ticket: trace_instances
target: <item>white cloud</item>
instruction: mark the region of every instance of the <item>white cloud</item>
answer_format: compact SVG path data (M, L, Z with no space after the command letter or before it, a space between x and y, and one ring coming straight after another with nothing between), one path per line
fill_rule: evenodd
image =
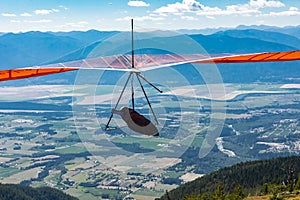
M52 22L52 20L46 19L42 19L40 20L24 20L25 23L48 23Z
M278 20L283 21L287 19L283 17L292 16L300 16L300 7L297 8L297 6L288 7L283 0L246 0L240 3L236 4L232 3L234 1L227 1L228 3L224 7L218 6L211 6L207 5L209 4L201 3L205 1L197 0L174 0L174 3L169 3L157 8L156 10L152 11L152 15L162 16L166 19L171 20L177 20L182 21L179 23L184 23L184 21L191 20L199 20L204 17L211 20L205 24L213 22L212 26L216 26L221 20L225 24L227 23L230 27L232 24L243 23L255 23L262 18L266 17L265 18L266 22L271 24L277 22L272 16L278 16ZM297 22L293 22L294 24ZM225 21L223 20L228 19Z
M21 23L21 20L10 20L10 22L15 23Z
M295 16L300 15L300 12L298 8L294 7L290 7L289 10L285 11L277 12L271 12L267 14L262 15L265 16L273 16L277 17L282 16Z
M1 15L5 17L16 17L16 14L8 13L2 13Z
M285 5L281 2L277 0L250 0L249 3L244 4L230 5L225 7L227 8L220 13L222 15L231 15L238 14L246 16L251 16L251 14L257 14L261 13L260 9L267 8L275 8L284 7Z
M82 21L78 22L78 24L85 25L85 24L89 24L89 23L85 21Z
M206 18L214 20L215 19L217 19L215 17L211 16L206 16Z
M65 10L66 10L70 9L62 5L59 5L59 8L61 8Z
M166 17L169 15L162 13L158 13L160 14L154 13L150 13L149 16L155 18L159 18Z
M194 21L198 19L192 16L181 16L181 19L185 20Z
M252 14L256 14L260 13L259 8L250 6L249 4L237 4L239 5L234 5L226 6L226 9L222 10L217 11L219 12L213 13L205 13L203 14L210 15L241 15L248 16Z
M19 15L23 17L28 17L33 16L29 13L23 13Z
M284 7L285 5L281 2L277 0L250 0L249 5L252 7L260 8L271 7L275 8Z
M137 0L132 0L128 2L128 6L139 7L147 7L151 5L143 1Z
M285 5L281 2L278 0L250 0L248 3L244 4L229 5L224 9L222 9L218 7L212 7L206 6L202 4L196 0L183 0L181 3L177 2L173 4L169 4L165 6L163 6L154 11L155 13L174 14L190 12L194 12L198 15L206 16L227 15L240 15L249 16L256 13L257 14L261 12L260 9L265 8L275 8L284 7Z
M67 23L61 26L61 27L65 27L78 28L82 28L89 24L88 22L84 21L80 21L78 22L73 22Z
M298 11L299 9L295 7L291 7L290 6L289 11Z
M41 10L36 10L33 12L37 15L47 15L52 13L59 12L59 10L57 9L51 9L49 10L43 9Z
M195 0L183 0L182 3L177 2L173 4L169 4L166 6L161 7L154 11L156 13L177 13L184 12L199 11L203 9L204 5L201 4Z

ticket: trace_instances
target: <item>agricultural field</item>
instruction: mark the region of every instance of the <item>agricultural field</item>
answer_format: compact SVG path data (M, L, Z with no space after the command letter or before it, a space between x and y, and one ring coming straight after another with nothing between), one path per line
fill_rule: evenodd
M185 182L190 181L214 170L242 161L267 158L285 155L300 154L300 126L299 121L300 103L299 85L261 84L226 84L224 93L209 94L205 85L194 85L190 87L165 88L166 93L160 94L149 90L149 99L158 118L159 137L142 136L129 130L119 116L114 117L111 124L115 129L107 132L103 129L109 117L120 88L109 86L102 89L86 85L74 88L69 86L24 86L20 88L12 87L0 88L0 144L0 182L29 184L33 186L47 185L58 188L81 199L91 199L108 198L121 199L126 196L134 196L140 199L155 198ZM136 91L136 109L153 121L153 117L140 91ZM130 98L120 102L120 106L131 105ZM205 148L211 148L202 158L199 154Z

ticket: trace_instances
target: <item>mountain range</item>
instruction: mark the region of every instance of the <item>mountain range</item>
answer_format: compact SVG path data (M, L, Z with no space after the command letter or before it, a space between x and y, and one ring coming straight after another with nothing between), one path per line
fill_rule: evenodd
M97 48L108 38L120 32L114 31L106 32L94 30L84 32L80 31L62 32L34 32L34 31L22 33L7 33L0 35L0 69L6 69L48 64L52 63L83 59L87 58L95 48ZM220 31L209 35L197 34L187 35L194 41L202 46L204 50L211 54L228 53L234 54L274 51L288 51L295 50L300 48L300 38L299 40L300 27L290 27L286 28L266 27L239 27L239 29ZM156 42L162 45L169 45L172 41L176 41L176 48L180 50L190 47L184 41L180 42L180 36L165 36L147 39L142 39L136 42L148 44ZM50 78L46 77L37 77L35 82L46 83L50 82L55 85L54 79L60 80L56 83L61 83L72 84L76 73L71 73L71 75L62 74L64 75L54 75ZM148 49L146 53L161 53L160 49ZM238 69L240 67L245 68L244 65L236 65L232 67ZM292 62L291 68L298 66L297 62ZM225 80L229 82L235 81L235 79L230 80L225 76ZM137 39L143 33L137 33L135 35ZM226 70L232 71L231 66L227 66ZM261 73L258 69L258 77L262 77ZM253 78L254 81L260 81L256 78ZM288 76L291 74L288 72ZM257 66L258 64L252 65Z
M299 32L300 26L291 26L281 27L262 25L249 25L251 26L244 25L240 25L234 28L223 27L215 28L195 29L182 29L178 30L179 33L186 34L201 34L208 35L213 34L217 32L231 30L245 30L252 29L265 31L269 31L282 33L290 35L292 35L299 38L300 36L300 30Z
M117 32L103 32L92 30L85 32L74 31L70 32L35 32L17 33L19 34L12 33L8 33L0 36L0 57L1 61L0 64L1 68L12 68L39 65L59 58L70 53L71 52L82 48L91 44L98 40L102 40L112 35Z

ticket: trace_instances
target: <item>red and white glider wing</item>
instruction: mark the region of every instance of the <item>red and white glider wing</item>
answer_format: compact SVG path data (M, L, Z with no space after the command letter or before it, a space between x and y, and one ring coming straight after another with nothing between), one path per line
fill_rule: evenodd
M139 54L135 55L134 60L135 68L140 71L146 71L161 68L185 64L194 64L227 63L259 62L276 62L300 60L300 49L295 51L283 52L278 52L258 53L252 54L213 56L211 57L207 55L197 54L180 55L172 54ZM47 65L16 69L0 70L0 81L14 80L46 75L82 69L108 70L127 71L132 71L131 64L131 55L116 55L114 56L110 56L93 58L81 60L67 62Z

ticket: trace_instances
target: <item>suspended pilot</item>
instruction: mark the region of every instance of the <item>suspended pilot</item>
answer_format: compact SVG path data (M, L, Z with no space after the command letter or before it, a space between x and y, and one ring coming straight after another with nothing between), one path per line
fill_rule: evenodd
M153 123L142 115L132 109L127 107L123 107L121 110L117 110L113 109L112 112L121 116L122 118L126 123L129 128L134 131L145 135L152 136L159 136L158 130L157 129Z

